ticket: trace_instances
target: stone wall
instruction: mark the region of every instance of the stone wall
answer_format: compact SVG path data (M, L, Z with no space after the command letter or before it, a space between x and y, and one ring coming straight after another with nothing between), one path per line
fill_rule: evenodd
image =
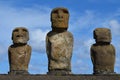
M78 74L74 75L61 76L57 75L59 76L44 75L39 74L37 75L11 75L1 74L0 76L0 80L120 80L120 74L112 75L96 75L84 74L80 74L76 75Z

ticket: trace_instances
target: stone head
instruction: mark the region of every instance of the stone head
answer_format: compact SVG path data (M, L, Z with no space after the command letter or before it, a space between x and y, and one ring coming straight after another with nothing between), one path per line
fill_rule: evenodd
M98 44L98 42L105 42L110 43L111 41L111 30L107 28L96 28L94 31L94 38Z
M63 7L59 8L54 8L51 12L51 16L52 28L54 28L67 29L68 28L69 16L69 11L65 8L61 8Z
M18 27L14 29L12 33L12 39L14 44L26 44L29 39L29 34L28 30L24 27Z

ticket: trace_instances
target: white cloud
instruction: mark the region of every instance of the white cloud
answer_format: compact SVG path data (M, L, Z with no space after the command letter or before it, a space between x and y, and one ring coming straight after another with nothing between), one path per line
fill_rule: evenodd
M120 23L116 20L110 20L109 24L112 31L114 35L118 35L119 37L120 33Z
M30 43L34 51L39 51L42 52L40 51L45 52L45 43L46 35L48 32L48 30L44 31L43 31L40 29L34 29L36 30L32 30L31 33L30 39Z
M89 39L86 41L84 41L84 47L85 45L88 50L89 50L91 46L91 45L95 43L94 39Z
M95 23L96 21L97 23L97 19L94 23L95 17L95 16L94 12L87 10L86 9L85 13L82 14L77 16L78 17L74 17L78 14L71 14L71 19L74 19L69 22L71 22L70 25L70 29L73 30L78 30L85 29L91 27L91 25Z
M92 73L92 64L90 56L90 48L93 43L94 45L94 39L90 39L92 38L88 39L88 38L84 40L80 38L79 37L79 41L78 39L75 43L73 55L72 66L73 73L81 74L85 74L88 73L86 74L90 73L88 74Z
M6 6L1 5L0 8L1 12L0 13L1 21L0 19L1 23L0 25L8 28L12 28L17 26L21 26L34 27L38 26L41 27L45 27L49 25L50 25L50 10L52 9L42 6L34 6L31 8L26 8L18 9L14 7L5 5Z

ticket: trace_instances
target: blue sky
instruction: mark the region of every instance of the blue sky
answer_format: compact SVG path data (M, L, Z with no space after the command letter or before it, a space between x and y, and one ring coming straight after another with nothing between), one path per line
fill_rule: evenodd
M110 28L112 33L112 41L111 43L115 46L116 50L116 55L115 72L120 73L120 43L120 32L120 4L120 0L69 0L20 0L0 0L0 32L1 36L0 43L0 72L1 74L5 74L9 71L8 56L8 51L7 53L8 48L12 43L11 36L12 30L16 27L23 26L27 28L28 28L30 35L30 39L28 43L28 44L32 46L32 51L31 60L29 66L29 72L32 74L46 74L48 70L47 71L47 66L48 64L45 46L45 37L47 33L51 30L50 13L53 8L60 7L64 7L68 9L70 13L69 26L68 32L69 31L73 34L74 38L74 46L72 59L71 64L72 62L72 72L75 74L91 74L93 73L92 68L92 64L90 56L90 47L94 42L95 44L93 37L93 31L95 28L102 27Z

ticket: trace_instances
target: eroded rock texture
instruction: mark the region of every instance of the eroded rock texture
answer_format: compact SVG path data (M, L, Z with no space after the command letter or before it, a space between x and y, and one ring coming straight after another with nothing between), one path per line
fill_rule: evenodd
M109 43L111 42L111 33L110 29L106 28L96 28L94 31L94 38L96 42L96 43L91 46L91 57L93 65L93 70L94 74L114 74L115 72L114 73L115 58L115 49L113 45Z
M67 30L68 26L69 14L68 10L65 8L56 8L52 10L51 15L52 29L53 30L49 32L46 37L46 48L48 59L48 70L49 70L48 74L60 75L67 74L71 74L71 61L73 46L73 35L69 32Z
M30 59L31 53L31 46L28 45L27 42L29 39L29 33L27 29L23 27L18 27L14 29L12 33L12 37L13 43L9 48L8 51L9 60L10 70L9 74L28 74L28 67Z

